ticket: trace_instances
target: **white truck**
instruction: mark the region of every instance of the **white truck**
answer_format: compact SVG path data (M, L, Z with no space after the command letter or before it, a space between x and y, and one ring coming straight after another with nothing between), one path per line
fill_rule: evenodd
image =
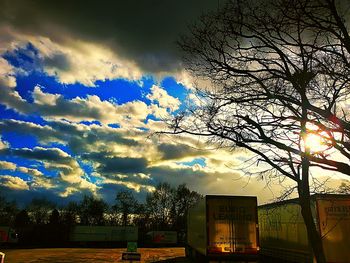
M259 254L258 222L257 213L257 197L241 196L207 195L198 204L188 210L187 240L186 255L202 262L219 261L257 261Z
M8 226L0 226L0 244L13 244L18 243L18 235L14 229Z
M298 199L292 199L285 201L259 206L258 209L261 249L261 255L266 258L302 263L307 263L314 262L314 258L311 247L308 241L306 227L302 217ZM350 195L319 194L311 196L313 218L322 237L323 246L327 262L338 263L343 263L350 262Z

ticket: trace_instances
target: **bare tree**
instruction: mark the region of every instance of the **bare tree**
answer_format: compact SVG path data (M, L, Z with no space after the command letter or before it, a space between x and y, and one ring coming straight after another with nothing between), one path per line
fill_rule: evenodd
M10 202L6 200L6 199L4 196L0 195L0 224L9 226L14 224L16 216L19 211L19 210L15 201Z
M196 25L192 26L190 35L182 37L179 44L184 52L184 62L189 72L211 84L196 86L197 104L192 103L169 123L170 133L177 134L185 133L205 137L210 143L229 148L242 147L255 154L254 162L261 165L260 177L271 179L284 176L294 181L298 192L302 215L306 224L310 243L318 262L325 262L321 240L312 217L310 205L310 168L317 167L350 175L350 130L349 113L346 102L349 98L350 56L350 39L347 27L346 13L349 9L348 1L319 0L239 1L232 0L215 13L204 15ZM307 138L311 133L320 137L323 143L323 149L316 151L308 145Z
M49 218L49 224L58 226L61 222L61 217L59 212L56 208L52 210L50 215Z
M130 190L122 190L117 193L116 198L116 202L114 206L113 205L113 210L117 211L117 213L121 213L122 225L126 226L130 224L130 219L131 215L137 213L138 203L133 194Z
M174 205L174 189L167 183L161 183L156 186L155 191L147 195L146 200L146 212L148 216L151 221L150 225L161 230L169 228L172 223L171 220L171 212Z
M173 226L173 228L177 230L178 231L182 231L187 228L187 215L189 208L190 208L202 198L202 196L198 193L194 191L191 191L185 184L181 184L175 189L174 190L174 202L171 210L171 214Z
M17 228L19 228L27 226L31 223L30 218L27 211L26 210L22 210L20 211L19 211L15 218L14 225Z
M52 202L44 197L42 198L33 198L31 202L28 204L27 209L29 216L32 217L32 221L37 225L40 225L48 223L49 221L50 212L57 206Z
M79 204L73 201L70 201L68 204L61 209L62 211L62 215L61 216L63 224L70 226L74 225L77 223L79 216Z
M104 225L105 222L104 215L107 210L108 206L106 202L91 195L90 196L84 195L83 199L80 203L78 207L78 212L80 219L80 223L84 225Z
M350 181L345 181L341 183L339 187L338 192L342 194L350 194Z

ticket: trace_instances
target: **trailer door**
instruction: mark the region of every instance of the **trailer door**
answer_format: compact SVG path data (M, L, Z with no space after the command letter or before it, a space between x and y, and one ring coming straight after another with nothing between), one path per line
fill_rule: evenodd
M319 227L326 258L328 262L340 263L349 262L350 256L350 251L349 247L350 241L350 197L346 199L342 198L335 198L317 199L317 206L319 222Z
M244 197L212 197L207 199L208 233L208 254L229 253L256 254L258 249L257 236L257 209L256 198Z

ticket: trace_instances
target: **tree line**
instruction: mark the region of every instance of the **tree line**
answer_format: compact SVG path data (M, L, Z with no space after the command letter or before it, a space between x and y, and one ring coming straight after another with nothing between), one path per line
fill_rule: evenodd
M186 227L187 210L202 197L199 193L191 190L184 184L174 187L167 183L161 183L156 186L155 190L147 195L144 202L139 202L132 191L128 190L122 190L116 193L115 202L110 205L103 200L91 195L84 195L80 202L71 201L67 204L63 206L58 206L54 203L46 198L33 198L29 204L23 209L19 208L15 201L9 201L4 197L0 195L0 225L14 227L19 234L19 242L25 244L34 244L57 245L69 241L69 233L73 226L78 225L105 226L137 226L140 233L145 233L152 230L165 230L184 231Z

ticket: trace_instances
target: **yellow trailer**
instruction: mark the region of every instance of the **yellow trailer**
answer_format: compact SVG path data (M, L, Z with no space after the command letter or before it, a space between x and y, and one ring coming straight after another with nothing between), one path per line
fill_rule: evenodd
M292 199L290 200L264 205L258 207L259 228L260 232L261 255L300 263L309 263L314 261L314 258L311 247L308 241L306 227L302 217L298 199ZM318 194L311 196L313 217L321 236L327 262L332 263L350 263L350 195Z

